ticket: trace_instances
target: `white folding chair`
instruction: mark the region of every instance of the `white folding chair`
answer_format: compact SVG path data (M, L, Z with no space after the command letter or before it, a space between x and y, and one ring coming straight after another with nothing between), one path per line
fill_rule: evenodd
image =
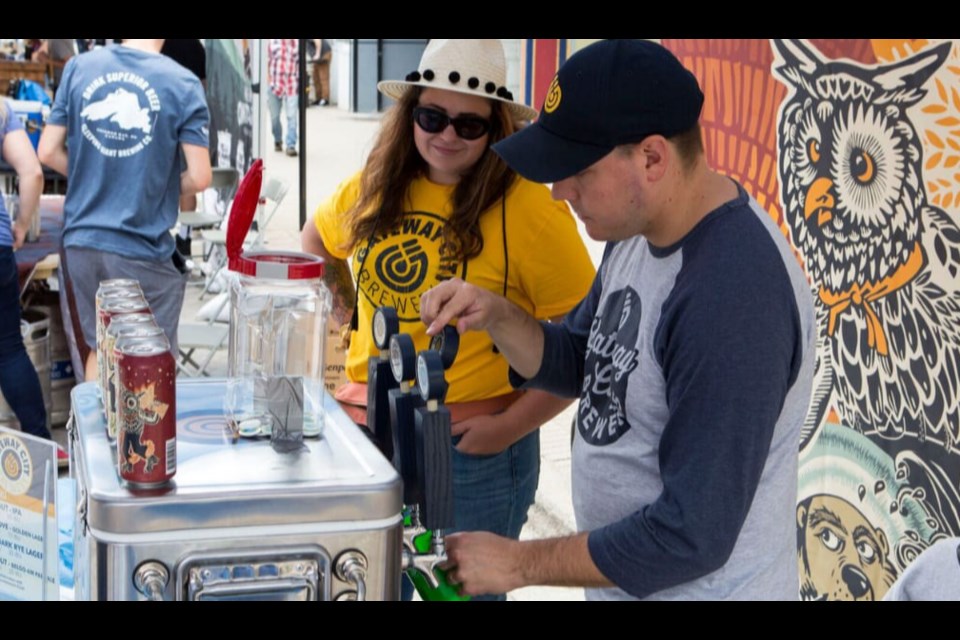
M219 202L210 207L205 206L205 211L179 211L178 216L178 231L183 237L190 238L192 229L214 228L222 222L224 216L222 211L218 211L220 202L223 202L223 211L229 210L229 205L238 189L239 181L239 174L238 169L219 167L212 169L212 175L210 187L216 195Z
M229 331L229 316L225 314L230 297L229 291L223 291L197 314L207 316L203 322L186 323L182 322L178 325L178 344L179 356L176 364L179 371L190 377L209 376L208 368L216 354L227 346Z
M265 243L265 231L287 193L289 187L282 181L275 178L270 178L262 189L257 214L258 233L254 237L252 241L251 246L255 248L261 248Z
M249 230L244 243L244 248L262 248L265 243L265 231L288 191L288 187L282 180L270 177L262 188L255 217L257 225L257 230ZM219 285L218 275L225 266L227 259L225 247L226 243L226 227L229 219L225 218L219 229L204 229L201 234L205 243L209 243L210 249L207 260L208 274L204 288L200 295L200 299Z

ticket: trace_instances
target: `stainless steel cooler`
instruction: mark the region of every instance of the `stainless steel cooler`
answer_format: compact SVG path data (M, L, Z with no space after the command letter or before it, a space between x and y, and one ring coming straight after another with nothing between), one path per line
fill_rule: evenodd
M132 492L120 483L115 447L109 444L94 383L80 384L72 390L71 471L78 484L74 547L75 598L79 600L227 600L270 599L297 600L396 599L399 595L402 531L400 478L390 464L329 396L325 397L326 423L321 439L305 439L308 450L298 454L277 454L266 440L234 439L223 416L224 380L178 381L177 392L177 473L168 489Z

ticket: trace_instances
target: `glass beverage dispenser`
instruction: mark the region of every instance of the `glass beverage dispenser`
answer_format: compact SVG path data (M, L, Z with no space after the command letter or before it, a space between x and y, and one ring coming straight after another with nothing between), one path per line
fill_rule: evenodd
M227 392L224 402L226 415L241 436L269 436L275 451L286 452L301 450L303 436L319 436L323 428L324 356L327 317L330 307L330 293L322 282L324 264L321 258L304 253L280 251L243 251L243 242L256 210L262 178L262 161L258 159L243 179L232 206L227 233L228 268L237 274L230 282L231 307L229 339Z

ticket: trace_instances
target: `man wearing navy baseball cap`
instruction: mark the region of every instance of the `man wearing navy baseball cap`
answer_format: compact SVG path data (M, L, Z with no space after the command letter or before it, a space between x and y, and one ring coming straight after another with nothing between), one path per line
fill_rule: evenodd
M531 584L584 585L589 599L797 599L798 593L796 538L797 448L811 393L816 335L810 288L785 239L766 211L735 182L707 166L698 120L704 99L696 79L665 47L643 40L611 40L594 43L572 56L556 74L537 122L493 147L513 169L531 180L553 183L553 197L568 200L594 239L608 241L603 260L589 295L559 324L541 323L505 299L460 280L447 281L422 296L421 314L431 336L453 320L460 331L486 330L510 362L512 384L580 398L573 455L573 498L579 534L567 537L519 542L476 531L448 536L448 576L467 593L503 592Z

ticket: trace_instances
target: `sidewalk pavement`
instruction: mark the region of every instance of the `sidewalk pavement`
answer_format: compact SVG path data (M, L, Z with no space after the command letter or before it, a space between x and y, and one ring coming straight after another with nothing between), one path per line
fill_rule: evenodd
M379 114L353 114L332 107L311 107L307 109L307 142L305 146L307 175L306 204L308 222L314 209L342 181L360 169L379 129L380 118ZM576 531L571 498L570 451L571 424L575 408L574 404L541 428L541 472L538 492L521 537L527 539L567 535ZM299 233L299 157L291 157L273 150L273 142L270 136L269 116L264 109L263 137L261 141L266 179L273 177L283 180L290 188L265 233L267 248L282 250L300 250ZM583 600L583 590L576 588L530 587L510 592L508 600ZM194 323L196 312L210 297L198 301L200 287L188 286L181 321ZM213 360L210 370L212 376L226 376L226 349ZM596 265L603 247L583 235Z

